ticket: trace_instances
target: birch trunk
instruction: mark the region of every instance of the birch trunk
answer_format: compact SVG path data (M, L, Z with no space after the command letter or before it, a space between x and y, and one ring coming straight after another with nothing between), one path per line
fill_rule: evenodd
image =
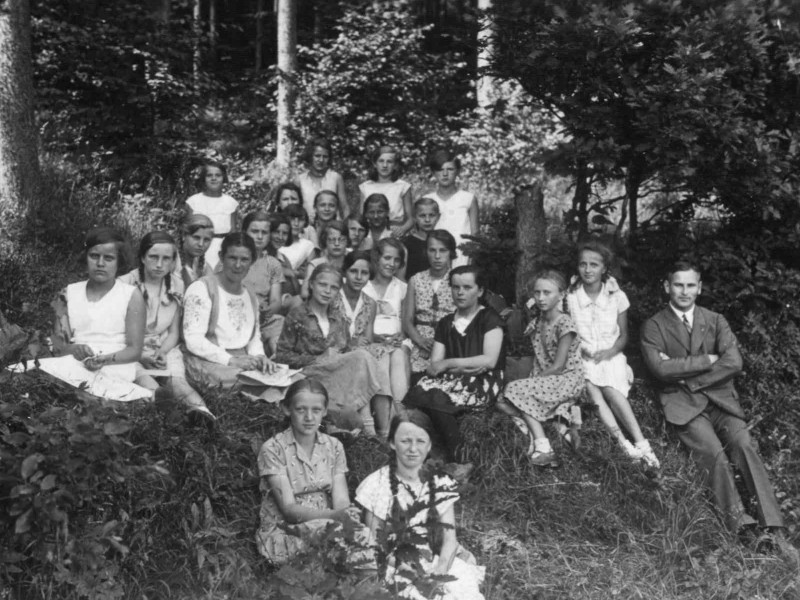
M278 165L285 167L289 165L292 147L289 135L289 128L291 123L294 91L293 80L297 64L296 35L296 0L278 0L277 26L279 82L277 104L277 133L276 156L275 160Z

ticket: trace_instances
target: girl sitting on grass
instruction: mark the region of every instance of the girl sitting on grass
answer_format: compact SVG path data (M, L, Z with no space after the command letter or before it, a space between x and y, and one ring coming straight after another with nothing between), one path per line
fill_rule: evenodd
M473 556L459 545L456 536L454 507L459 498L456 482L447 475L423 474L422 467L431 449L431 438L427 423L419 414L394 416L389 429L389 444L394 454L390 463L365 478L356 491L356 502L366 510L365 522L373 544L378 544L378 569L387 587L401 598L456 600L479 600L483 597L478 588L484 577L484 568L477 565ZM445 575L455 579L439 585L430 575Z
M584 387L584 377L579 352L579 340L576 328L571 318L562 311L567 286L564 277L556 270L544 270L535 275L533 281L533 299L541 314L528 325L525 333L531 336L534 354L533 370L530 377L510 382L504 390L504 397L498 403L498 408L516 419L522 419L527 427L530 442L527 453L534 465L545 467L558 467L558 461L543 428L543 422L558 418L557 429L566 441L576 447L577 430L568 431L566 423L574 423L572 408L582 395Z
M326 388L313 378L295 381L288 389L281 405L290 422L290 427L266 441L258 452L258 467L261 491L263 496L260 512L260 526L256 534L256 542L260 553L273 563L281 565L306 548L300 533L322 532L331 521L360 521L359 509L351 507L345 475L348 470L343 446L338 440L319 431L322 420L326 416L329 399Z

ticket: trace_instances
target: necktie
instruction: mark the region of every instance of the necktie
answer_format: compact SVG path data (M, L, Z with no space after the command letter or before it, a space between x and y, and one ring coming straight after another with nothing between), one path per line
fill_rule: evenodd
M684 314L682 319L685 327L688 333L691 335L692 331L692 327L687 318L685 314Z

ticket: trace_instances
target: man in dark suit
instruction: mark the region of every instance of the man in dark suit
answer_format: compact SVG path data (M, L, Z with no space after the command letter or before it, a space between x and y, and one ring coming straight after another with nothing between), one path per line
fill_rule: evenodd
M782 534L783 523L779 507L766 471L751 438L733 381L742 369L742 359L736 339L725 317L695 304L697 297L701 292L701 276L695 265L682 261L673 265L664 283L664 288L669 297L669 305L645 322L641 332L641 346L646 364L661 384L659 398L667 421L675 427L678 436L705 473L707 484L711 489L723 518L730 529L735 532L752 529L757 524L780 537L779 546L788 545ZM734 464L742 474L748 489L758 503L758 521L746 513L736 488L730 462Z

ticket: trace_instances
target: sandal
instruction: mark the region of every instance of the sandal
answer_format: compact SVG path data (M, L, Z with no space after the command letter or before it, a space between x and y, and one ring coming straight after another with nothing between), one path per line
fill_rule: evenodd
M555 454L553 451L549 452L534 451L528 455L533 465L540 467L558 468L559 464Z

